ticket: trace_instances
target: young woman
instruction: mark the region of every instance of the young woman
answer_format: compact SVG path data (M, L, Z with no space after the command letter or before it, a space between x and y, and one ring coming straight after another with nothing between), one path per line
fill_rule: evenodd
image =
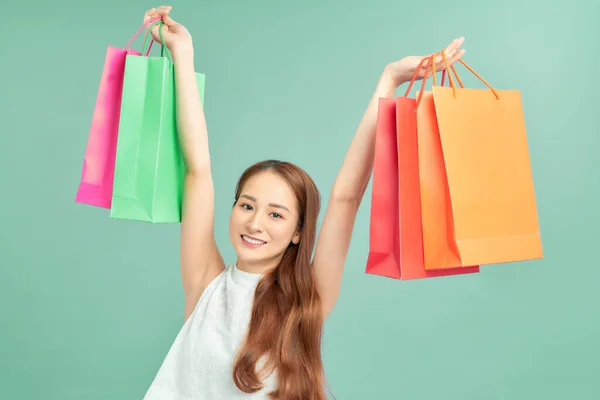
M175 69L178 128L186 169L181 237L181 271L185 297L184 324L146 394L145 400L243 399L326 400L323 368L320 351L322 325L337 300L345 262L356 215L372 171L378 98L394 96L397 87L411 78L418 68L418 78L422 79L425 71L419 64L423 57L409 56L385 66L330 193L328 205L313 258L320 201L320 195L313 181L302 169L290 163L270 160L253 165L243 173L237 185L229 227L230 238L237 254L236 263L227 265L216 246L213 230L214 201L206 122L195 80L192 37L184 26L175 22L169 15L172 7L164 6L145 13L145 20L162 17L164 42L172 54ZM454 41L445 49L450 66L463 55L462 38ZM157 25L151 29L153 38L160 43L159 29ZM445 63L440 57L436 62L438 72L444 69Z

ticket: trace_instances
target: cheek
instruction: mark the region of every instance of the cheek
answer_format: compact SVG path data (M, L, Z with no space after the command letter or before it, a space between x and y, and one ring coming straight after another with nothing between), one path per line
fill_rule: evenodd
M287 221L278 221L277 223L273 223L270 229L270 233L273 238L277 240L287 241L291 239L295 231L294 224Z
M243 214L238 211L240 210L234 209L231 214L229 224L230 228L237 228L244 223L243 218Z

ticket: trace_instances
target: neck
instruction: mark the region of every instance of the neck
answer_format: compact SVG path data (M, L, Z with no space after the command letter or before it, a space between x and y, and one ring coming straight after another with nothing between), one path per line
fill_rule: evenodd
M272 259L251 261L240 259L238 255L236 263L237 268L245 272L259 274L263 274L277 267L282 259L282 255Z

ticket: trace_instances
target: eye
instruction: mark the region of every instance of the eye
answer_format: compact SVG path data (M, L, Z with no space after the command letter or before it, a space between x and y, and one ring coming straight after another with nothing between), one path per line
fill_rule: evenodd
M244 203L245 204L241 204L241 208L248 210L252 210L252 206L248 204Z
M282 218L282 216L280 214L276 213L274 213L270 214L274 216L274 218Z

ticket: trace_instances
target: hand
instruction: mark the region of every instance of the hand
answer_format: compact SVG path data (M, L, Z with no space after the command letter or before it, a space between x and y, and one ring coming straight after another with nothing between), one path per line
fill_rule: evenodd
M185 49L192 49L192 38L188 30L181 24L175 22L169 15L172 8L171 6L162 6L158 8L153 8L146 12L144 16L144 23L151 19L161 18L164 25L162 29L166 47L173 52ZM162 45L159 32L159 24L155 24L151 32L154 40Z
M400 86L403 83L411 80L418 68L416 79L423 79L429 62L425 61L419 69L419 65L424 58L431 57L429 56L408 56L398 61L388 64L385 68L384 72L396 87ZM451 66L461 58L464 54L465 50L460 48L465 39L461 37L452 41L445 49L445 53L448 67ZM434 58L436 71L437 72L443 71L447 68L440 51L435 53L440 53ZM426 77L432 76L432 70L430 67Z

